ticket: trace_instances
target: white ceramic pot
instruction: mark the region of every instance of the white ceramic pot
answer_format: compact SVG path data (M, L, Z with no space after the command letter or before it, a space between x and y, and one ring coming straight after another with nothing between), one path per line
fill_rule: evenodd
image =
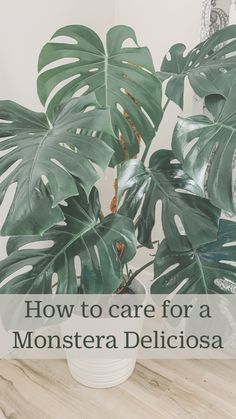
M67 359L68 366L71 374L76 381L88 387L95 388L108 388L119 385L128 379L132 374L134 370L136 362L136 356L132 359L71 359ZM134 292L138 294L143 294L145 299L147 291L144 285L138 280L134 280L131 287ZM142 327L143 319L140 317L140 330Z

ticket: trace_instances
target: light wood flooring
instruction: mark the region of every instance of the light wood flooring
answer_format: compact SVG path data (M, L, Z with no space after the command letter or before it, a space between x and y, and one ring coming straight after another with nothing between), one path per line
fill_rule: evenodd
M93 390L80 385L70 376L65 360L32 360L28 361L6 360L0 360L0 419L160 419L236 419L236 361L196 360L145 360L138 363L134 374L128 381L118 387L105 390Z

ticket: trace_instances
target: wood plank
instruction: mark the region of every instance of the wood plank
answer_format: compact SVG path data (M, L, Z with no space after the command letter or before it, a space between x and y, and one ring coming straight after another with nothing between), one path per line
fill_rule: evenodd
M117 387L104 390L96 390L87 388L77 383L71 376L64 360L0 360L0 419L127 419L236 419L236 362L223 360L143 360L138 363L134 374L128 381Z

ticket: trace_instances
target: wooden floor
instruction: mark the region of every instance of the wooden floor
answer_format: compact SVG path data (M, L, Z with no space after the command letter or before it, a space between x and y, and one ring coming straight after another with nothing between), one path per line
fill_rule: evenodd
M38 361L12 361L1 360L0 365L0 419L141 419L219 419L236 418L236 361L191 360L163 361L156 361L146 360L138 363L134 375L124 384L118 387L106 390L94 390L81 386L72 379L67 369L66 362L62 360Z

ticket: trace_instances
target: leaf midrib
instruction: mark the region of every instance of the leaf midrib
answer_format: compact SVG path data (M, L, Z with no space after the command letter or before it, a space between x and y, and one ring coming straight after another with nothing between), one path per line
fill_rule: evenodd
M37 160L44 143L46 140L49 134L53 130L49 129L45 134L41 140L37 148L37 150L34 158L32 164L29 175L28 192L28 201L30 210L32 211L31 198L31 190L35 189L33 188L32 187L32 182L33 174Z
M204 272L200 258L196 251L194 249L193 253L198 267L199 268L202 279L203 286L206 294L208 293L208 289L207 284L205 279L205 275Z
M68 242L66 244L50 261L43 269L39 274L38 272L36 279L47 271L54 263L61 254L66 252L69 247L75 242L79 239L81 239L89 253L89 249L84 239L84 236L90 231L94 231L95 234L106 244L103 238L100 236L95 227L96 226L98 225L96 221L94 221L92 227L91 225L83 231L82 235L80 231L80 233L76 235L73 235L72 239ZM80 209L82 210L84 214L88 219L89 222L93 219L87 216L89 215L84 211L82 207ZM102 227L109 230L110 231L111 229L103 225ZM76 218L70 215L69 217L73 219L77 220ZM122 234L121 233L114 229L113 230L115 231L120 234ZM83 224L81 221L80 222Z
M73 238L68 242L66 244L52 259L43 269L39 274L38 272L36 279L47 271L49 267L51 267L53 264L62 253L65 253L68 248L69 247L76 241L79 239L83 240L84 243L83 235L84 236L88 231L92 230L96 230L95 229L96 221L92 227L90 226L86 229L84 230L82 234L80 233L76 235L73 235ZM81 223L83 224L82 221Z

